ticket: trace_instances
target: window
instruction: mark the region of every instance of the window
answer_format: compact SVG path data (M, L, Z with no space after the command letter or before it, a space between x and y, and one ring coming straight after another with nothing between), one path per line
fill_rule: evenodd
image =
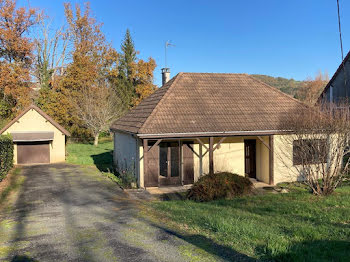
M327 156L328 152L327 145L327 140L325 139L300 139L302 140L297 140L293 141L293 165L310 164L326 163L327 161Z

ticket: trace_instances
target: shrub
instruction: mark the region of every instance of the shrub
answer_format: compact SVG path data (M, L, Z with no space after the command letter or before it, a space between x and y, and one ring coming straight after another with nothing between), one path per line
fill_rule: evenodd
M119 176L118 176L120 179L122 184L120 185L124 188L128 188L127 189L131 188L135 188L136 187L136 183L137 181L135 176L133 172L128 171L126 172L119 173Z
M114 167L115 173L118 178L120 181L120 186L126 189L133 188L135 188L137 183L137 181L135 173L135 169L133 164L129 164L131 165L125 165L130 167L128 168L121 169L117 168L117 165Z
M3 135L1 136L0 137L0 181L2 181L13 166L13 152L14 150L12 138L8 135Z
M211 175L206 175L200 178L192 187L187 193L187 198L192 200L199 201L209 201L217 199L231 199L235 197L250 193L252 189L252 182L247 178L239 175L226 172L221 172Z

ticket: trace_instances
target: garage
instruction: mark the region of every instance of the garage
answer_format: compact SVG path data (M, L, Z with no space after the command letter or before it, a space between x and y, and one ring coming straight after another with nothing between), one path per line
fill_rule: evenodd
M29 142L25 143L17 143L17 163L20 164L43 163L50 163L50 151L49 142Z
M71 134L39 108L33 105L25 110L3 128L0 132L2 134L11 134L14 144L14 164L44 164L61 162L65 162L65 153L66 137Z
M17 147L17 164L33 164L46 163L50 163L50 145L54 138L54 132L12 132L11 134L14 142Z

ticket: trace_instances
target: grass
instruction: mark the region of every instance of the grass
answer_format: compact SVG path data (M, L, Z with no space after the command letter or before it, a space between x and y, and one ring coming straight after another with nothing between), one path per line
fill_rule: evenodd
M109 139L100 141L98 146L94 146L93 144L85 143L68 143L67 148L67 162L73 164L88 166L96 166L100 171L104 172L108 172L112 170L113 156L112 151L113 153L113 142Z
M204 203L189 201L174 201L154 202L150 203L150 210L154 217L162 218L162 222L166 222L175 231L185 235L199 245L203 239L209 239L215 243L215 249L219 246L233 253L237 252L257 259L279 261L348 261L350 254L350 186L344 186L328 197L317 197L310 194L305 190L299 189L287 194L271 194L241 197L233 200L221 200ZM202 248L210 251L210 244L203 244ZM223 253L217 252L219 256Z
M21 169L19 168L15 168L10 171L10 172L6 178L2 181L3 185L0 184L0 209L10 202L8 200L10 195L18 189L24 181L24 177L21 174Z
M114 175L113 170L113 140L106 138L100 139L98 147L88 143L69 143L67 146L67 157L66 162L73 164L78 164L78 165L95 167L100 170L103 175L122 186L124 186L123 181L118 177Z

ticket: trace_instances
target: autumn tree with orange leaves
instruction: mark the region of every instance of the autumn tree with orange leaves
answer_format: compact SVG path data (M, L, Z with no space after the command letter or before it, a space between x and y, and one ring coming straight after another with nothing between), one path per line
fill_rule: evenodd
M151 57L147 61L137 58L139 52L136 51L129 31L122 46L120 54L114 49L101 30L102 25L92 16L89 2L82 6L78 4L74 7L68 3L64 4L66 23L58 30L49 26L50 17L34 8L16 7L16 0L0 0L0 116L3 120L14 116L20 110L33 101L42 109L71 132L74 137L90 139L92 136L98 143L98 137L101 132L107 131L110 123L128 109L132 108L154 91L156 87L153 83L153 72L156 66L155 62ZM40 88L39 92L33 91L32 87Z
M153 83L153 73L156 66L155 60L151 58L150 57L148 61L140 60L137 63L135 78L135 88L136 94L133 100L133 105L135 106L139 104L142 100L150 95L155 91L156 87Z
M328 74L326 73L322 73L323 72L319 71L314 79L310 78L304 81L304 85L298 91L295 97L307 104L313 106L316 102L324 88L327 84L329 80Z
M98 137L99 133L106 130L106 127L114 118L109 115L105 120L101 120L99 127L92 128L80 112L80 109L83 107L82 102L92 103L89 99L82 99L85 94L89 94L88 98L92 98L90 90L94 90L99 93L98 87L105 90L108 85L108 78L112 75L117 74L118 55L114 48L106 40L104 35L101 30L101 24L96 21L91 15L90 5L86 3L83 9L77 4L74 9L68 2L64 5L70 44L72 47L70 54L72 60L65 69L65 71L59 82L49 91L41 94L41 106L45 111L50 113L57 120L71 131L74 136L83 137L87 137L91 136ZM118 115L118 108L115 108L116 115ZM100 109L104 110L101 103ZM57 103L62 105L58 107ZM93 111L97 114L97 110Z
M30 103L30 70L33 59L33 42L28 36L29 30L38 22L39 18L38 11L32 8L16 7L16 1L12 0L0 0L0 94L1 98L0 105L0 115L7 118Z

